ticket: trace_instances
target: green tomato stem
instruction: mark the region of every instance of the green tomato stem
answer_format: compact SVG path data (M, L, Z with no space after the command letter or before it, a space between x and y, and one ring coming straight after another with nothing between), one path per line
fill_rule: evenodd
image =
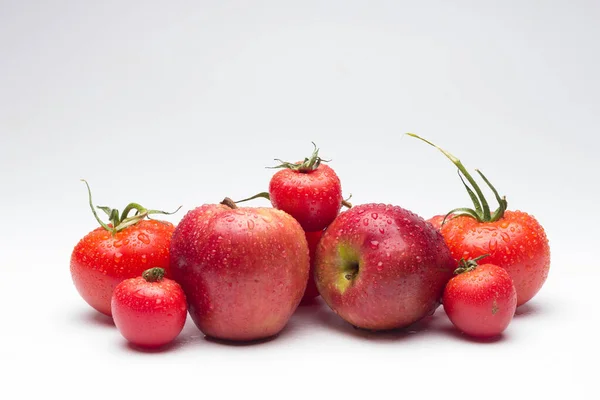
M154 267L146 270L142 273L142 277L148 282L159 282L164 279L165 271L163 268L158 267Z

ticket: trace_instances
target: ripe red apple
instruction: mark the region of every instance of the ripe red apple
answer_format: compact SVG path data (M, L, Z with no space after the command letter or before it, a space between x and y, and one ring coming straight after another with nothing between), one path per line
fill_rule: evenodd
M173 278L182 286L187 298L190 315L197 326L205 335L223 340L247 341L265 338L278 334L284 327L299 304L307 284L309 273L309 252L304 232L298 222L285 212L272 208L238 208L230 201L225 204L203 205L187 213L179 223L173 235L170 251Z
M456 265L440 233L431 225L415 214L400 207L380 204L367 204L354 207L340 214L324 233L317 248L315 278L319 292L328 305L346 321L357 327L373 330L383 330L405 327L434 312L439 305L445 285L453 275Z

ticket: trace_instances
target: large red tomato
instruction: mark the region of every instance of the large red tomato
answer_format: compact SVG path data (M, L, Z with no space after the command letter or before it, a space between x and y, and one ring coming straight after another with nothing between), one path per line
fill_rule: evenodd
M111 316L111 298L114 288L125 279L141 276L144 271L151 267L159 267L165 270L168 277L170 273L169 250L171 238L175 228L170 222L144 219L148 214L165 213L152 210L147 210L134 203L128 205L120 216L117 210L100 207L110 216L111 224L105 224L99 219L91 202L91 194L89 194L90 205L95 216L101 226L84 236L76 245L71 255L70 270L74 284L80 295L87 303L100 312L107 315ZM128 213L134 209L137 213L129 218Z
M550 249L546 233L538 221L531 215L524 212L507 210L507 202L505 197L500 197L496 189L480 171L476 171L494 194L500 206L495 211L491 211L487 201L480 188L458 158L430 142L415 135L409 134L437 148L458 167L461 179L473 203L473 208L458 208L450 211L442 222L440 231L444 237L454 259L458 262L462 259L472 259L487 254L486 262L504 268L513 280L517 293L517 306L524 304L536 295L546 281L550 266ZM439 222L440 216L429 219L434 225Z

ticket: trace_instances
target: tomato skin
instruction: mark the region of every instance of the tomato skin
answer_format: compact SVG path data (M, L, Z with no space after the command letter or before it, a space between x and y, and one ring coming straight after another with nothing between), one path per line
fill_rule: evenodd
M319 293L314 279L315 261L315 254L317 246L322 235L324 231L318 231L316 232L305 232L306 237L309 249L310 265L310 270L309 277L306 290L305 291L301 302L303 303L308 302L313 299L319 296Z
M439 231L441 228L445 218L448 222L449 221L451 217L452 218L454 214L449 214L447 219L445 215L436 215L426 220L433 225L435 229Z
M166 270L166 277L170 276L169 257L169 248L171 237L175 228L170 222L150 220L143 220L113 235L102 227L95 229L82 238L75 247L71 255L70 270L75 287L84 300L99 312L111 316L111 298L114 288L125 279L141 276L142 272L151 267L160 267Z
M461 216L447 220L440 231L444 237L454 259L458 262L461 258L472 259L485 254L490 254L485 259L486 263L494 264L505 269L513 280L517 293L517 306L523 305L537 294L548 277L550 265L550 250L548 240L543 228L534 217L524 212L507 210L502 218L494 222L479 222L473 218L466 216Z
M274 174L270 181L269 192L272 205L276 208L286 212L295 218L306 232L314 232L323 230L333 221L340 211L342 203L342 192L340 180L334 171L327 165L321 164L314 170L305 172L289 169L283 169Z
M149 282L141 277L125 279L115 287L112 297L111 305L113 319L118 330L127 340L136 345L147 347L157 347L167 344L176 338L184 327L187 315L187 307L185 294L179 284L172 280L167 278L154 282Z
M493 264L482 264L473 270L456 275L446 285L443 296L443 307L451 322L461 331L471 336L484 338L497 336L505 330L512 320L517 306L517 293L512 281L506 270Z

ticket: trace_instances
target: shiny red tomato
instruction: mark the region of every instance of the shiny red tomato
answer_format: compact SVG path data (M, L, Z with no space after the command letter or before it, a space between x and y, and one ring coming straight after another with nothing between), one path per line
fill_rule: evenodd
M446 217L445 215L436 215L426 220L433 225L435 229L439 231L440 230L445 219L451 218L451 216Z
M517 293L517 306L523 305L537 294L547 279L550 266L550 249L548 239L542 226L533 216L524 212L507 210L508 205L505 197L500 197L495 188L480 171L476 170L494 194L499 204L498 208L492 212L480 188L459 160L451 154L430 142L415 135L409 134L435 147L448 157L459 170L459 175L473 203L473 208L457 208L449 212L447 217L436 216L429 220L435 226L438 222L441 226L440 230L456 262L462 259L473 259L485 254L489 255L486 261L505 269L513 280Z
M489 253L486 262L500 266L506 270L513 280L517 293L517 306L522 305L531 299L541 288L548 276L550 264L550 252L548 240L543 229L533 216L519 211L505 211L503 217L493 222L480 222L469 216L460 216L449 221L442 227L441 232L455 260L474 258Z
M443 307L453 325L463 332L471 336L483 338L496 336L500 334L508 327L515 313L517 302L517 294L511 278L506 270L493 264L483 264L478 266L465 268L465 272L460 273L451 279L446 285L443 296Z
M319 296L319 293L314 279L315 259L315 254L317 246L322 235L324 231L318 231L316 232L305 232L306 237L309 249L310 261L310 272L308 281L307 286L302 299L302 303L306 303Z
M293 216L300 224L305 231L312 232L323 230L333 221L340 211L342 204L342 192L340 180L334 171L329 166L321 164L312 169L302 169L288 168L278 171L272 178L269 185L269 192L271 201L274 207L284 211Z
M109 215L111 223L106 225L99 219L91 202L91 193L88 192L90 204L93 213L101 226L90 232L79 241L72 252L70 263L70 271L75 287L83 299L91 306L103 314L111 316L111 298L114 288L124 279L141 276L142 272L152 266L164 268L168 277L170 273L169 248L174 228L173 224L165 221L145 220L148 215L162 212L146 209L134 203L130 204L120 216L117 210L104 207L99 207ZM136 210L136 215L129 217L128 212Z
M165 271L161 268L152 268L143 272L141 277L127 279L118 284L113 292L111 304L113 319L118 330L128 341L139 346L152 347L158 347L169 343L177 337L184 327L187 315L187 306L184 292L178 283L170 279L164 277Z

